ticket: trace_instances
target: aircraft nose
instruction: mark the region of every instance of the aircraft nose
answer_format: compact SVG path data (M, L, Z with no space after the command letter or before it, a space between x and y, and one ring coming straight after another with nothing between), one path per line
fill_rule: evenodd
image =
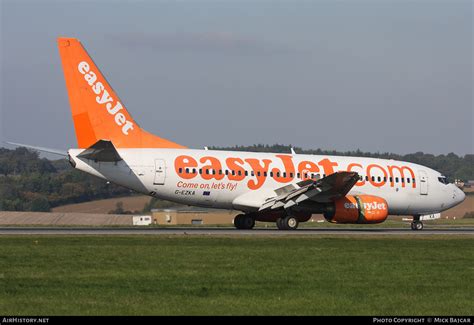
M466 196L464 192L459 188L456 186L455 186L453 195L453 199L454 199L456 203L455 203L456 205L464 201L464 200Z

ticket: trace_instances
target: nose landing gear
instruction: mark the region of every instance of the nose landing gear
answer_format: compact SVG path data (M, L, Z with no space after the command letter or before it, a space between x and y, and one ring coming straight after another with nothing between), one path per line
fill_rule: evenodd
M420 217L419 215L415 215L414 217L413 215L413 220L411 224L411 229L417 231L418 231L422 230L424 226L422 222L420 221Z

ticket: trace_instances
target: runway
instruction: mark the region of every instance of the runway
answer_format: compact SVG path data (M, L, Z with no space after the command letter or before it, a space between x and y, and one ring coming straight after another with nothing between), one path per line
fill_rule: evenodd
M167 227L159 228L155 227L151 228L129 227L0 227L0 235L153 235L157 236L184 235L211 236L303 236L340 235L371 236L390 235L413 235L417 236L432 235L474 235L474 227L452 228L426 228L421 231L414 231L408 228L307 228L303 228L293 231L283 231L271 228L259 228L251 230L238 230L233 228L215 227L193 227L183 228L179 227L171 228Z

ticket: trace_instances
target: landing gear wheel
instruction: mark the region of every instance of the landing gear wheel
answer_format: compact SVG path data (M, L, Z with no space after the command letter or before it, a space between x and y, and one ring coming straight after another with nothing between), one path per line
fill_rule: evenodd
M279 230L285 230L285 228L283 224L283 219L285 218L278 218L276 222L276 224Z
M233 221L234 226L238 229L241 229L242 225L241 226L242 222L243 214L240 214L236 216L235 217Z
M255 225L255 219L248 215L242 214L238 214L234 219L234 226L238 229L243 229L247 230L252 229Z
M278 229L283 230L296 230L298 226L299 222L298 219L293 216L285 216L287 217L277 219L277 225Z
M249 230L254 228L255 224L255 219L247 215L246 214L242 221L243 229Z
M422 230L424 226L422 222L420 221L413 221L411 224L411 229L417 231Z
M424 225L423 224L421 221L417 221L416 223L415 221L415 229L419 231L420 230L422 230Z
M286 228L289 230L296 230L299 224L298 219L292 216L287 216L284 220Z

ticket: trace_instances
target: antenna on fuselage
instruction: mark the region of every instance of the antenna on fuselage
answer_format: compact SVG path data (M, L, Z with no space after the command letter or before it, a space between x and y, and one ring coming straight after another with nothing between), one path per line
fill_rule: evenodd
M296 152L295 152L293 147L290 147L291 153L291 154L296 155Z

